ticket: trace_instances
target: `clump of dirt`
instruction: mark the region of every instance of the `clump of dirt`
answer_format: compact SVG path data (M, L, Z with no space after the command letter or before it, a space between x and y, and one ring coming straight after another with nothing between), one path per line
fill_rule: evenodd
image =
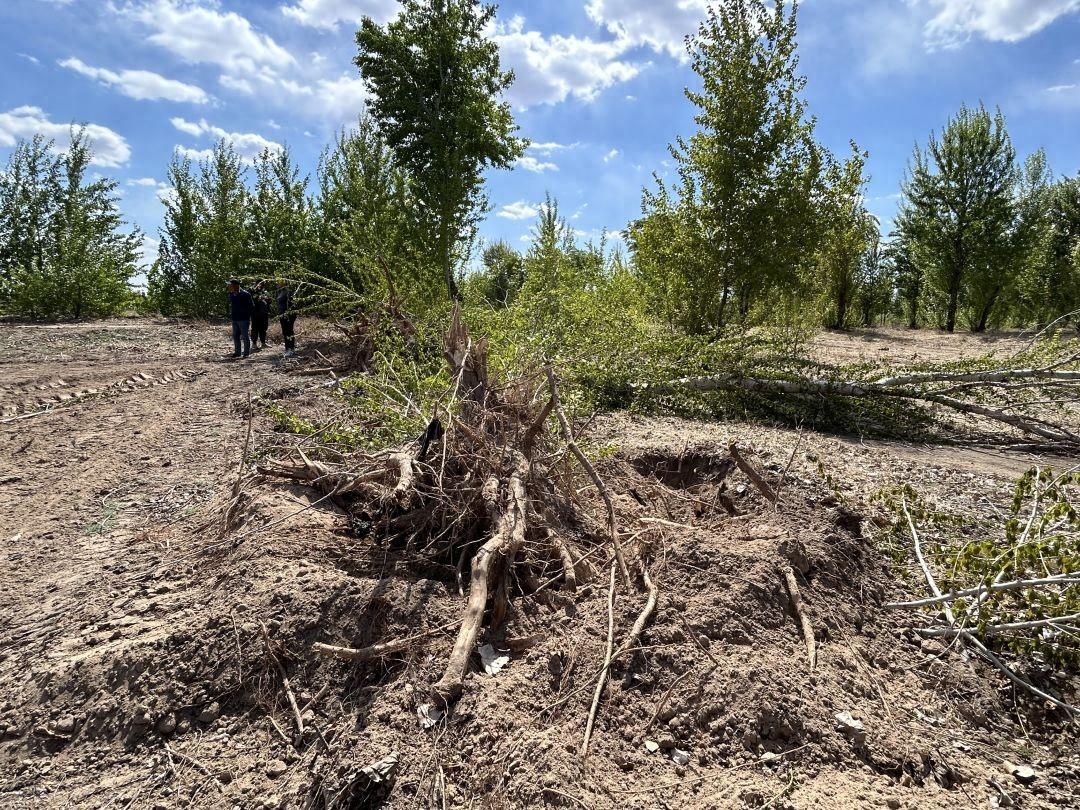
M513 594L502 632L479 640L509 660L493 675L475 657L461 697L444 715L427 694L445 669L469 579L370 533L358 536L349 515L303 486L262 481L248 487L243 523L216 544L219 527L195 514L164 529L168 548L128 575L136 588L107 607L85 638L55 638L44 657L17 661L26 676L0 706L0 794L14 806L115 805L137 807L627 807L953 807L960 796L1014 806L1068 805L1078 784L1076 754L1053 755L1009 732L1012 695L995 676L935 642L920 641L882 604L902 593L889 563L861 533L860 518L824 487L808 482L788 482L772 505L713 447L671 454L625 452L601 465L623 533L649 552L650 573L660 592L658 606L635 648L614 661L587 759L579 749L608 635L608 592L603 555L592 558L593 577L571 593L553 585L531 595ZM404 650L356 664L312 654L314 641L358 647L411 638ZM616 649L643 608L645 593L619 587L615 593L613 615ZM781 569L792 567L818 646L812 669ZM578 493L582 510L602 516L603 504L593 488ZM1034 766L1036 780L1021 784L1004 761ZM231 471L223 482L217 517L234 492ZM734 515L718 504L723 484Z

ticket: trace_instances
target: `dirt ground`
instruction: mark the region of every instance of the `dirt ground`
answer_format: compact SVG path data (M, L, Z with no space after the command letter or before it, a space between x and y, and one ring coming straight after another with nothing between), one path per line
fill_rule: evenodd
M988 520L1010 497L1012 481L1033 463L1069 463L985 447L941 448L731 423L605 414L592 425L587 442L601 453L622 524L639 532L657 553L659 607L638 648L618 663L601 706L589 758L578 752L606 636L607 586L601 578L546 600L513 598L503 645L510 662L497 675L474 671L454 711L428 729L419 717L427 687L442 673L463 600L453 571L359 536L346 515L310 490L265 480L243 487L234 524L224 532L250 428L255 455L281 440L264 405L334 400L334 385L321 356L283 360L278 346L233 363L226 328L142 320L55 326L0 325L0 696L0 806L16 808L335 807L839 808L1080 807L1080 761L1075 724L1016 693L995 671L910 631L910 617L881 607L909 592L903 565L885 553L870 501L877 490L906 481L944 508ZM813 348L822 358L946 359L1023 345L1018 335L953 336L885 329L871 334L822 333ZM765 503L745 479L734 490L739 517L716 513L708 471L733 438L774 478L791 462L779 510ZM407 652L360 665L310 654L312 641L359 646L415 636ZM818 665L811 671L779 567L795 568L818 643ZM616 619L627 627L641 608L641 596L627 593L615 604ZM1052 685L1076 700L1080 685L1061 676ZM397 759L393 779L371 776L388 757ZM1034 768L1034 781L1017 779L1009 763ZM602 514L596 492L582 492L585 507Z

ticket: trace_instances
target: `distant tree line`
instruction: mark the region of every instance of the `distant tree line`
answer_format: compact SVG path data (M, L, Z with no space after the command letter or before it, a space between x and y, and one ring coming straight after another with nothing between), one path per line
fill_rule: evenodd
M93 149L83 129L72 127L70 147L61 156L55 152L53 143L40 136L18 142L0 175L0 312L34 318L59 319L114 314L131 303L130 279L138 270L141 236L137 230L126 226L119 212L116 181L89 175Z
M1043 324L1080 309L1080 176L1055 180L1041 151L1020 160L999 112L964 107L924 145L916 147L902 186L899 212L888 234L868 209L866 154L853 142L848 155L836 156L818 142L798 69L796 4L763 0L720 0L687 43L690 63L700 82L685 94L695 109L696 131L670 145L674 177L660 177L642 193L642 213L625 229L626 256L601 243L580 246L552 199L541 207L530 247L523 254L504 241L482 246L479 266L465 272L477 250L477 226L487 210L483 172L512 165L526 148L502 95L514 76L500 68L497 46L486 37L495 9L473 0L404 0L400 15L383 27L366 19L357 34L357 66L372 96L367 112L323 150L314 178L301 172L288 148L264 152L248 165L225 140L197 165L178 152L169 164L158 258L148 272L148 303L167 315L222 315L226 279L286 278L298 286L307 305L333 312L374 303L393 290L415 311L436 310L449 298L545 318L591 302L616 319L628 306L653 322L692 335L713 335L733 325L775 324L869 326L891 320L952 330ZM109 314L129 302L128 281L136 271L138 234L119 218L115 181L87 178L91 147L78 130L68 153L57 157L41 139L19 143L0 178L0 304L6 312L45 317Z
M814 139L814 123L800 97L806 81L797 73L795 4L750 1L718 3L688 45L693 69L699 74L702 90L686 92L697 109L697 133L671 147L679 179L672 185L660 179L644 193L642 216L628 227L632 266L656 312L690 332L710 333L732 322L769 322L782 313L809 313L830 327L866 326L897 316L910 326L933 325L952 331L960 325L979 332L989 327L1045 323L1080 308L1080 176L1054 182L1041 151L1019 162L1000 113L964 108L923 149L916 148L902 190L902 202L894 231L884 237L866 206L864 156L853 143L851 156L841 163Z

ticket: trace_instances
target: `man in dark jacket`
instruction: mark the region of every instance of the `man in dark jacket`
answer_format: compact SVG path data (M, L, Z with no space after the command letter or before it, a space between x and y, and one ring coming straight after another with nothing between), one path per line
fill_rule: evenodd
M254 306L252 325L252 334L253 350L258 350L266 347L266 343L269 319L272 304L269 296L260 283L253 292Z
M296 312L293 305L293 295L284 280L278 280L276 300L284 344L284 354L287 358L295 353L295 345L294 326L296 318Z
M239 280L231 278L228 285L228 296L234 346L233 358L248 357L250 350L250 323L254 310L254 299L249 292L241 288ZM241 342L243 346L243 350L241 355Z

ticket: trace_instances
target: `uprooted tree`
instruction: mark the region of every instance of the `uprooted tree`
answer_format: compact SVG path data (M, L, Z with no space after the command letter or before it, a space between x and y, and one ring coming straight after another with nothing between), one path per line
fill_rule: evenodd
M527 592L536 593L559 581L572 589L581 574L593 570L588 558L607 560L627 588L635 575L641 575L645 549L638 547L624 555L607 489L574 440L568 420L559 401L556 377L550 365L500 384L489 374L486 341L471 339L455 307L443 353L451 372L451 386L432 414L425 416L428 426L423 436L408 446L358 456L334 467L298 452L300 463L267 462L261 472L308 482L354 512L363 512L372 531L395 543L453 564L460 575L467 561L471 567L467 604L445 674L431 689L433 699L443 706L457 700L490 602L489 630L498 631L506 614L514 580ZM564 463L569 453L579 461L607 502L607 527L605 531L576 508L572 481ZM318 651L354 660L392 651L393 646L365 652L320 645ZM535 398L538 385L547 387L547 397ZM552 415L561 429L558 434L548 428ZM554 567L562 572L542 581Z

